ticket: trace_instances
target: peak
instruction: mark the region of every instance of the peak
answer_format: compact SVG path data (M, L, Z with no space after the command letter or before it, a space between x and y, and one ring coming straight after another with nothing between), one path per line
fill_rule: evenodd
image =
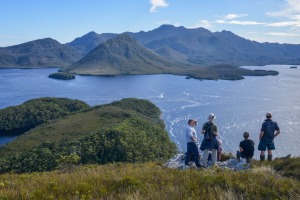
M182 26L176 27L176 26L169 24L164 24L157 28L159 30L166 30L181 29L186 29Z
M174 25L170 24L164 24L159 27L160 28L176 28Z
M221 33L231 35L236 35L230 31L224 30L222 30Z
M127 33L123 33L119 35L114 39L119 40L135 40Z
M98 35L96 32L92 31L88 33L85 35L88 36Z

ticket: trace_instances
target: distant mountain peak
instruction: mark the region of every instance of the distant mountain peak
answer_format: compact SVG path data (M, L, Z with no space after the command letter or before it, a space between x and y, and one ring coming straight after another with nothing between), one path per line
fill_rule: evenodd
M131 74L146 74L161 73L167 70L172 64L163 58L152 52L147 49L139 43L132 37L126 33L123 33L114 38L110 39L103 43L98 46L80 60L64 70L74 73L81 74L108 75Z

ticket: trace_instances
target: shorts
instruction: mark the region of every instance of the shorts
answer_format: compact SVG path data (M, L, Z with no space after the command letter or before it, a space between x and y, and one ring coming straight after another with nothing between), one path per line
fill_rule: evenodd
M275 146L273 141L271 142L267 142L263 140L260 140L258 147L258 150L261 151L266 151L266 149L271 150L275 150Z

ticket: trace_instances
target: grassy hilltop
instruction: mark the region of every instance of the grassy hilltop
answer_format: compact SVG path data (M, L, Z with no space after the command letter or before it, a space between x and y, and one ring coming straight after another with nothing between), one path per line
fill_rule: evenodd
M165 168L161 164L149 162L144 164L130 164L118 163L103 165L89 165L78 167L68 171L56 171L39 173L13 174L8 174L0 175L0 199L72 199L167 199L172 199L176 200L187 199L218 199L222 200L243 199L263 200L267 199L299 199L300 195L300 191L299 172L298 179L285 177L278 172L274 171L270 165L266 164L254 167L248 171L237 172L229 170L223 170L216 168L208 170L178 170ZM299 168L299 158L281 161L274 161L274 166L292 164Z
M48 121L32 129L19 137L10 143L0 148L0 172L9 172L7 171L22 172L47 171L59 168L69 162L73 164L104 164L112 162L122 162L137 163L171 158L170 157L176 153L176 145L170 141L163 122L160 118L161 112L157 107L147 100L132 99L124 99L110 104L88 108L83 111L75 112L61 118ZM27 114L33 117L39 116L39 113L29 112ZM23 110L23 105L11 109ZM54 98L52 101L60 101Z
M170 141L163 122L160 118L161 111L149 101L137 99L126 99L108 104L94 107L90 107L73 100L46 98L48 103L59 102L62 109L66 105L61 102L78 103L85 108L54 119L50 118L0 149L0 199L105 199L218 199L222 200L243 199L300 199L300 158L280 159L270 162L262 162L254 161L250 170L242 171L235 171L220 168L180 170L166 168L163 163L176 153L176 145ZM24 110L24 104L30 110L28 102L16 107L9 108L15 110ZM31 111L27 116L38 117L44 116ZM30 101L34 103L45 99L44 98ZM44 106L43 108L49 112L48 107Z

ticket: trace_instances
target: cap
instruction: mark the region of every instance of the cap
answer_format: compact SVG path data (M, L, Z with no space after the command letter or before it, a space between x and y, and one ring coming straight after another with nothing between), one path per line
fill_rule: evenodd
M212 120L216 119L216 117L214 113L210 113L208 117L208 120Z
M189 125L191 122L196 122L197 124L197 120L193 119L189 119L188 122Z
M271 112L267 112L266 115L266 117L272 117L272 113Z

